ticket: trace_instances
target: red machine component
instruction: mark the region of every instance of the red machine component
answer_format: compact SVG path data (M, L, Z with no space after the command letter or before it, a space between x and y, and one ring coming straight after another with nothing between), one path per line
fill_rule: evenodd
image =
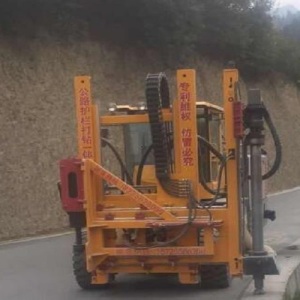
M233 112L234 130L234 137L237 138L241 138L244 136L244 132L243 115L243 103L239 101L235 101L237 102L233 102Z
M62 205L64 210L69 213L72 212L84 212L83 201L84 197L83 174L81 168L81 160L76 158L71 158L69 159L64 159L59 162L60 168L60 179L61 184L60 188Z

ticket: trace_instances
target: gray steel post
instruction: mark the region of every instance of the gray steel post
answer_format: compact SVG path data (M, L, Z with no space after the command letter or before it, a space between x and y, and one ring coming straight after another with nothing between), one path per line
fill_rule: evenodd
M262 188L262 184L261 161L261 145L250 145L251 161L251 182L252 222L253 255L260 255L264 254L264 247L263 224L263 211ZM264 294L264 274L254 274L253 279L254 277L255 294Z
M251 187L252 220L252 256L258 256L265 255L264 247L263 224L264 217L263 212L262 185L262 169L261 146L264 145L264 136L263 132L264 128L263 123L263 117L261 107L261 97L260 90L256 89L248 91L248 102L252 110L250 121L250 134L249 138L250 154ZM257 272L253 275L255 288L255 294L263 294L264 276L263 272Z
M264 220L264 214L262 170L262 147L265 143L264 126L264 120L267 112L261 100L260 90L256 89L251 89L248 93L248 104L244 112L244 121L245 125L248 130L248 134L245 140L244 147L249 147L250 159L250 178L251 182L250 187L252 230L252 249L248 256L244 257L244 273L248 275L253 275L255 289L254 294L264 294L264 275L274 275L279 273L274 256L268 254L264 249L264 236L263 232Z
M264 216L263 215L263 210L262 187L262 180L261 157L261 145L254 145L250 147L251 159L251 182L252 212L253 216L252 217L252 223L253 245L253 254L261 255L264 251L263 223Z

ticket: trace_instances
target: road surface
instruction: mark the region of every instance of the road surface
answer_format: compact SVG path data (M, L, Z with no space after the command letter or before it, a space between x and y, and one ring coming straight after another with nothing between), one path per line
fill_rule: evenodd
M176 277L167 277L157 276L138 276L126 275L117 277L117 281L111 288L103 290L87 291L80 290L74 281L72 271L71 254L73 235L63 235L65 236L53 237L44 239L12 244L5 244L0 247L0 300L87 300L102 299L107 300L122 299L127 300L141 299L145 300L150 299L158 300L163 299L208 300L239 299L249 282L250 278L235 279L231 287L225 290L202 291L198 286L184 286L179 284ZM273 224L269 224L266 229L267 241L278 250L289 245L293 242L299 240L300 217L300 190L271 197L271 204L277 211L278 218Z

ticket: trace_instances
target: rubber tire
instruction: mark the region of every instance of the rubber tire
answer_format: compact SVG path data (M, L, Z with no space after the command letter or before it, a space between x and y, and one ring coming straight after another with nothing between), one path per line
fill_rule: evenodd
M92 284L92 275L91 273L87 271L86 264L85 246L83 245L74 245L73 248L73 272L77 283L82 289L87 290L98 289L107 288L109 285L114 279L114 274L110 274L109 277L109 283L105 284Z
M86 266L85 246L83 245L74 245L73 248L73 272L77 283L82 289L86 289L86 290L90 289L94 289L95 287L92 283L92 274L87 271Z
M228 266L225 264L221 264L217 265L201 265L200 269L201 283L201 288L206 289L220 289L227 288L230 286L231 282L231 277L228 270Z

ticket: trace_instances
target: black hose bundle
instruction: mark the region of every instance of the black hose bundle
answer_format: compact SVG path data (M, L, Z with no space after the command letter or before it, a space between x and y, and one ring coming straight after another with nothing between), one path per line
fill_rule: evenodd
M172 170L172 166L171 147L172 147L170 138L171 128L163 119L162 114L162 108L170 108L170 101L167 77L164 73L159 73L157 74L148 74L146 81L146 97L148 112L150 128L152 140L155 164L155 170L156 176L164 190L170 195L181 198L189 197L189 184L187 180L177 180L169 178Z
M262 176L263 180L269 179L271 177L277 172L280 166L282 159L282 146L278 134L270 116L268 111L264 105L263 103L264 111L264 118L268 127L270 131L274 142L275 148L275 158L272 166L268 172Z
M220 153L217 149L214 148L212 144L203 137L199 135L196 137L198 138L198 142L200 141L201 142L220 160L221 164L218 177L218 186L221 181L223 170L225 166L226 162L226 157ZM200 174L199 179L201 184L205 190L213 195L218 196L225 196L220 194L220 188L216 190L211 189L207 184L205 178L203 171L203 170L200 165ZM201 161L201 155L200 157L200 163ZM198 145L201 144L199 143L198 143Z
M270 131L275 147L275 158L271 168L270 169L267 173L263 174L262 177L263 180L269 179L271 177L277 172L280 166L282 159L282 146L277 132L269 113L263 102L262 102L260 107L262 116L264 119L266 124ZM247 147L249 146L249 142L252 138L248 136L247 135L243 144L243 156L246 157L247 153ZM252 177L248 175L248 162L249 161L245 160L245 166L244 164L245 174L245 178L251 179L250 178ZM250 114L251 117L251 113L248 112L248 119ZM246 119L247 121L247 116Z
M133 180L128 171L121 157L113 145L107 139L102 137L101 139L111 150L114 154L120 165L122 176L122 180L124 181L126 176L127 182L131 185L133 185Z

